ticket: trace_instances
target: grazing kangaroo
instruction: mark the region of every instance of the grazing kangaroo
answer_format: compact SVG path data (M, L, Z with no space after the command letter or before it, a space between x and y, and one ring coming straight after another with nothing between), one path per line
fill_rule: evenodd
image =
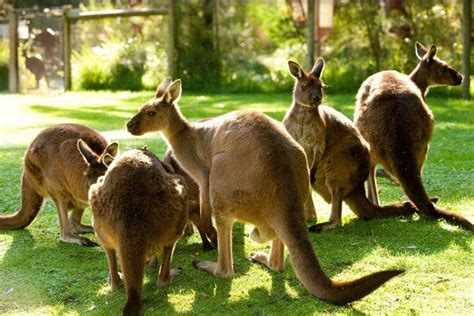
M124 315L138 315L141 309L141 294L146 260L157 255L162 251L162 260L157 283L157 287L164 287L168 285L172 277L178 274L180 270L170 269L171 260L176 242L182 234L188 219L188 203L186 190L181 177L167 173L159 159L152 153L144 148L125 152L114 159L105 175L98 180L89 190L89 200L94 219L94 228L99 241L107 255L109 267L109 279L112 291L119 287L120 280L117 270L117 254L125 282L127 301L123 311Z
M437 48L433 44L429 50L416 42L416 54L420 62L409 76L395 71L383 71L375 74L366 79L358 91L354 119L356 125L364 137L370 144L371 161L368 186L370 198L375 204L379 204L375 174L376 163L381 163L387 173L395 177L409 198L421 213L430 218L443 218L452 223L472 231L474 226L462 216L436 206L428 196L422 183L421 172L433 131L434 117L424 99L430 85L440 84L456 86L462 83L462 76L446 63L436 57Z
M288 247L292 264L298 278L314 296L336 304L343 304L362 298L402 271L398 270L382 271L351 282L339 282L330 280L320 266L307 232L304 209L304 204L309 193L309 180L307 162L303 149L289 135L282 124L256 111L236 111L202 122L189 123L182 115L176 103L181 95L181 81L167 79L158 88L165 91L162 97L153 99L141 107L139 111L127 124L128 131L134 135L141 135L148 132L161 131L172 149L177 160L199 185L201 210L211 208L215 216L218 236L218 262L196 261L192 265L216 276L233 278L232 227L235 219L256 225L249 237L260 243L272 240L271 254L253 253L249 259L263 264L276 271L284 270L284 244Z
M370 162L369 147L353 123L341 113L328 106L321 104L323 96L323 83L321 79L324 67L324 60L319 57L310 73L306 73L297 62L288 61L290 73L296 80L293 92L293 102L283 121L286 128L293 137L305 150L310 167L310 182L314 188L332 207L329 221L311 226L310 231L322 231L342 225L341 215L342 211L342 201L346 202L356 215L363 218L380 218L411 214L416 210L409 202L402 205L393 205L381 207L370 202L366 197L364 183L368 178Z
M77 233L93 232L92 227L81 224L81 219L87 203L87 194L89 186L96 181L98 177L104 174L107 168L105 164L108 157L115 156L119 147L115 142L109 145L106 139L96 131L90 128L75 124L61 124L43 130L33 141L29 146L25 154L23 163L24 167L21 184L21 191L22 201L20 209L14 214L0 216L0 229L21 229L26 227L34 220L42 206L45 197L50 197L54 202L56 206L60 223L61 235L60 239L65 242L76 243L86 246L93 246L97 244L86 238L75 235ZM77 148L77 141L82 138L81 148L87 150L94 167L89 170L89 174L85 175L87 166ZM72 213L68 219L67 209L72 209Z
M187 189L189 202L189 218L191 222L195 225L199 233L202 240L203 250L210 250L214 249L214 248L208 239L201 224L200 215L199 190L199 186L192 178L180 165L174 156L172 150L168 150L165 154L163 161L166 164L170 166L168 168L165 164L165 169L169 168L169 172L174 173L184 178Z

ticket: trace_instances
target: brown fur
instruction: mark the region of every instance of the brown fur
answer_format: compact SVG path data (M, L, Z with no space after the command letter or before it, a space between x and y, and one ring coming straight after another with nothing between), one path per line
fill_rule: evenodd
M284 119L284 125L295 140L304 147L311 167L311 182L313 187L327 202L332 204L331 216L329 222L320 223L311 227L309 231L319 231L341 226L342 201L346 202L359 217L368 218L378 218L403 215L412 213L416 210L410 203L380 207L370 203L365 194L364 183L368 179L370 161L369 152L369 146L351 121L339 112L327 106L321 104L323 94L321 77L325 61L320 57L310 73L305 73L297 63L289 61L290 71L296 80L293 95L293 102ZM311 102L309 95L316 95Z
M168 164L171 168L170 172L180 175L185 181L187 189L189 201L189 219L197 228L201 238L204 250L210 250L214 249L214 248L208 239L201 224L200 215L199 188L198 184L194 181L190 175L182 168L174 156L172 150L168 150L165 154L163 161L164 163Z
M429 51L417 42L416 52L420 62L412 73L408 76L395 71L382 71L367 78L358 91L354 120L357 126L366 140L371 144L371 161L369 181L369 196L374 203L378 204L378 197L375 179L375 168L377 163L382 164L387 172L395 177L402 187L407 195L421 213L431 218L443 218L468 230L473 230L473 225L461 215L453 213L436 206L429 198L424 188L421 178L421 172L433 131L434 118L432 113L425 101L425 95L429 86L435 84L459 85L462 81L462 76L444 62L436 57L436 47L432 45Z
M0 216L0 229L22 229L29 225L37 215L45 197L50 197L56 205L61 229L61 240L67 242L78 243L84 246L97 245L89 239L75 235L76 233L93 232L92 226L81 225L82 215L87 204L87 192L90 184L96 181L98 177L104 174L107 167L101 162L106 153L115 155L118 147L116 143L110 144L96 131L87 127L75 124L61 124L43 130L33 141L29 146L25 154L23 163L24 167L21 184L22 203L20 208L15 214ZM90 170L87 176L85 174L87 166L77 148L78 139L83 140L90 153L91 159L94 159L94 168ZM68 219L67 209L72 209L72 213Z
M117 289L120 282L118 274L116 261L118 256L125 282L127 299L123 314L130 315L138 314L141 309L141 293L146 260L156 256L162 251L163 257L157 283L159 287L167 286L171 280L172 274L178 274L177 270L170 271L171 258L176 242L182 234L187 220L187 195L185 187L180 177L167 173L158 158L153 154L145 149L138 149L125 152L117 157L110 166L107 172L96 184L92 185L89 191L89 200L94 219L94 228L100 243L106 252L109 264L109 278L112 290Z
M289 135L282 124L258 112L252 111L241 111L233 112L202 122L190 123L183 117L175 103L181 94L181 80L171 83L167 78L160 87L166 91L162 97L153 99L142 107L139 112L127 124L129 132L135 135L141 135L147 132L161 131L172 148L176 158L183 167L199 184L201 205L209 205L215 217L218 235L218 262L196 261L194 266L217 276L230 278L234 276L232 248L232 227L235 219L256 225L250 237L260 243L272 240L271 254L255 253L251 255L250 259L264 264L276 271L282 271L284 267L284 244L288 247L292 264L298 278L312 294L322 299L338 304L343 304L362 298L401 271L397 270L383 271L352 282L338 282L330 280L324 273L317 259L307 232L304 209L304 204L308 196L309 180L306 157L302 148Z

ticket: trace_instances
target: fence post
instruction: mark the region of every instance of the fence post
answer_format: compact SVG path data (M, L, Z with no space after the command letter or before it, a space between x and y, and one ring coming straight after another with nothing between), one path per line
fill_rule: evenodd
M308 69L312 68L314 64L314 60L315 38L315 0L307 0L308 14L306 22L306 28L307 50L307 59Z
M68 17L68 12L70 9L70 7L65 7L63 13L63 32L64 66L64 90L67 91L71 90L72 83L71 60L71 22Z
M173 79L176 75L176 69L175 65L176 59L175 36L175 29L176 25L175 21L176 17L175 12L175 4L174 0L168 0L167 6L168 8L168 36L167 59L168 73Z
M8 9L9 31L9 91L12 93L19 93L19 78L18 55L18 46L19 42L18 37L18 18L14 10L14 6L9 6Z
M471 98L470 91L470 77L471 73L470 64L471 42L471 35L472 13L472 0L463 0L463 17L462 22L463 44L462 71L464 76L463 85L463 99L468 100Z

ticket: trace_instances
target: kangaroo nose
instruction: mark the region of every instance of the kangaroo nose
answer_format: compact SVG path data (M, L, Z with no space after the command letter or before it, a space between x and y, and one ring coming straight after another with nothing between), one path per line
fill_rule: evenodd
M136 122L130 121L127 123L127 127L129 130L134 128L136 124L134 123Z
M312 95L310 98L311 101L314 102L320 101L320 97L316 95Z

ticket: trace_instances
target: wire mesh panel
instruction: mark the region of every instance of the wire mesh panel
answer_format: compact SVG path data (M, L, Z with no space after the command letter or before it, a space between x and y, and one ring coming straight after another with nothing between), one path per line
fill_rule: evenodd
M48 10L39 12L31 11L25 11L19 12L18 20L19 54L20 92L27 92L32 90L49 91L64 91L64 61L62 39L63 25L62 10Z

